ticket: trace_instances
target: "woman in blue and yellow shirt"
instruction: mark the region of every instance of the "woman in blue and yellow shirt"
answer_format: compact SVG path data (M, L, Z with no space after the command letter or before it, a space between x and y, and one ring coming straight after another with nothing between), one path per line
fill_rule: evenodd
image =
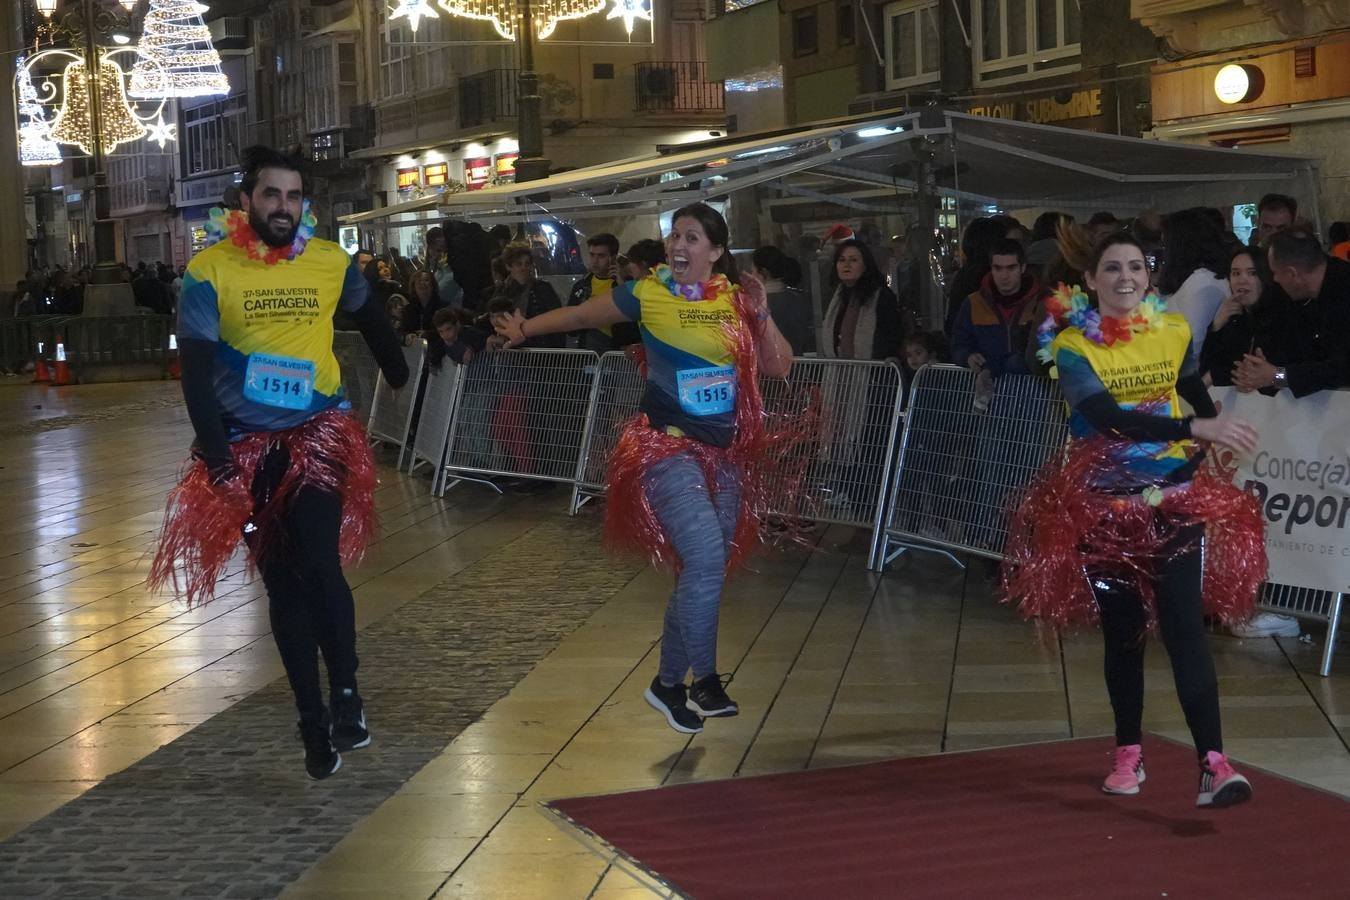
M701 732L703 717L736 715L738 707L726 694L716 667L718 610L725 572L752 544L757 526L751 497L757 493L756 446L763 432L756 373L784 377L791 364L791 350L770 316L762 283L748 275L737 284L725 219L709 206L698 202L675 212L667 249L670 266L660 266L646 278L583 302L532 318L497 316L493 322L512 347L539 335L605 327L629 321L638 323L646 356L646 385L638 417L628 424L609 465L605 534L610 544L647 551L656 562L678 566L677 583L666 610L659 672L643 696L678 732Z
M1062 286L1046 303L1051 315L1039 334L1070 407L1071 448L1049 464L1012 517L1004 578L1005 593L1027 614L1059 626L1099 620L1105 640L1105 678L1115 718L1116 748L1112 770L1101 787L1108 794L1136 794L1145 779L1141 744L1144 646L1147 629L1156 622L1172 664L1178 697L1198 752L1201 772L1197 806L1222 807L1249 799L1252 788L1223 755L1217 681L1203 620L1206 611L1228 618L1250 614L1264 566L1260 518L1253 501L1207 464L1201 440L1246 453L1254 449L1258 435L1246 421L1220 417L1201 379L1186 318L1168 312L1151 288L1143 250L1133 238L1123 234L1108 237L1095 251L1083 274L1096 304L1080 291ZM1196 413L1184 416L1182 398Z

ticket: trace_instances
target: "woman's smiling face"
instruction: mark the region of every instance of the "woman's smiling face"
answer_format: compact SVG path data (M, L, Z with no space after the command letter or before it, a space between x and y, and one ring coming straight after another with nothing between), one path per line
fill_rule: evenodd
M1085 273L1088 287L1096 292L1101 313L1117 318L1125 317L1142 301L1149 288L1149 271L1142 252L1139 247L1129 243L1118 243L1107 247L1103 252L1094 271Z
M667 255L675 282L683 284L694 284L706 282L711 278L713 266L726 249L713 244L709 239L701 223L691 215L675 220L671 234L667 240Z

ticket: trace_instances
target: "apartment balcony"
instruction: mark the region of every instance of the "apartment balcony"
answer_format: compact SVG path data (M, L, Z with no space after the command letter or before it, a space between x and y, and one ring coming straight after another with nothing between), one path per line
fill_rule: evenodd
M680 61L641 62L635 65L636 111L651 113L704 113L723 112L725 108L723 82L708 80L707 63Z
M460 78L458 82L459 128L471 128L488 124L507 118L517 117L518 69L493 69Z

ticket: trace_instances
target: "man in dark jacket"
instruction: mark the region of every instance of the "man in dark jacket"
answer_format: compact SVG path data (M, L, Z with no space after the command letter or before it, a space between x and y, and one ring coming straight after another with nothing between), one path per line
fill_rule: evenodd
M982 279L979 289L969 294L963 302L953 323L952 342L952 362L976 371L987 371L992 377L1027 372L1024 356L1029 339L1035 328L1034 314L1037 302L1045 293L1038 279L1027 270L1025 251L1016 240L1003 239L995 242L991 250L990 272Z
M1346 342L1350 329L1350 263L1326 255L1314 230L1300 226L1277 232L1269 239L1267 252L1273 278L1289 298L1270 334L1256 336L1257 350L1243 357L1233 371L1233 383L1242 391L1288 388L1296 398L1322 390L1350 387L1350 350Z
M617 237L609 233L600 233L587 238L588 253L587 260L588 272L573 284L567 299L567 306L576 306L595 296L612 291L620 282L621 278L618 265L619 243ZM607 330L592 329L576 333L578 348L603 353L616 348L611 333Z

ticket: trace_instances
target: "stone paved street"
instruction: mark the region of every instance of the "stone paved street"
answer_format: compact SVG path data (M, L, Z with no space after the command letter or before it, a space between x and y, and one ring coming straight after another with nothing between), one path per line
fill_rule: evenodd
M516 683L530 668L634 576L635 570L597 555L593 527L553 516L445 583L440 584L360 635L361 681L374 741L370 747L346 754L340 775L318 784L305 778L289 688L281 678L0 845L0 872L8 872L3 893L10 897L273 897L322 856ZM573 548L571 553L540 558L531 547Z

